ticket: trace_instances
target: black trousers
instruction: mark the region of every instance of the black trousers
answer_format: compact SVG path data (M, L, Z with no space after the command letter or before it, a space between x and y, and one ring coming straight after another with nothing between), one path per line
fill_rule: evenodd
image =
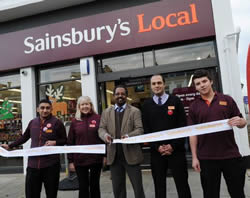
M134 192L134 197L137 198L145 198L144 190L143 187L141 169L139 164L133 165L129 165L126 160L124 155L123 152L118 153L120 154L116 154L115 160L112 165L110 165L111 174L112 180L112 184L114 196L116 198L125 198L127 197L126 188L126 171L127 173L133 188Z
M42 187L42 183L44 183L45 190L47 198L56 198L58 189L60 174L60 165L59 163L52 166L44 168L39 169L33 168L28 167L27 170L25 188L26 198L40 198L41 191Z
M84 166L76 166L76 171L79 183L79 198L99 198L101 197L100 188L100 177L102 166L102 164L92 164L94 165Z
M234 159L218 160L200 160L201 172L200 177L201 175L201 183L202 185L204 198L218 198L220 197L220 193L221 173L224 176L230 196L233 198L245 198L244 192L245 178L246 169L245 160L242 158L232 158Z
M167 186L166 178L167 176L167 169L171 169L174 180L179 198L191 198L191 194L190 189L188 182L188 178L187 163L185 155L185 153L173 153L172 155L166 156L161 156L160 153L153 151L155 152L151 152L151 164L152 174L154 182L155 192L155 198L166 198L167 196L166 190Z

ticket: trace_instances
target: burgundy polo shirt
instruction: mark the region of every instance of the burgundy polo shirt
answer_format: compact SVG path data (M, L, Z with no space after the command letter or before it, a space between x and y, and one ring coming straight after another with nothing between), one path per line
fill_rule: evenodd
M192 125L225 119L229 119L235 116L242 116L234 100L230 96L224 95L220 93L215 93L214 97L209 106L206 101L201 98L196 99L190 106L189 114L188 119L188 125ZM197 154L199 159L227 159L239 157L241 156L237 145L235 141L233 130L228 130L222 132L200 135L198 137Z
M83 120L78 120L74 119L72 120L67 141L68 145L88 145L99 144L103 144L103 141L99 138L98 134L98 130L100 121L100 115L94 113L90 113L92 114L83 115L81 119ZM103 161L103 155L97 154L86 154L78 153L72 154L73 153L69 154L68 155L69 164L73 162L75 166L87 166L95 164L101 164Z
M36 118L30 121L28 126L22 136L17 140L8 146L11 148L15 147L24 143L31 139L31 148L40 147L44 146L47 140L54 140L56 141L56 145L63 145L65 144L67 140L66 131L64 126L62 122L54 116L50 115L51 116L48 116L44 122L41 122L41 120L39 116ZM49 167L54 165L58 163L60 163L60 155L58 154L54 154L52 155L34 156L30 156L28 159L28 167L33 168L37 168L37 169Z

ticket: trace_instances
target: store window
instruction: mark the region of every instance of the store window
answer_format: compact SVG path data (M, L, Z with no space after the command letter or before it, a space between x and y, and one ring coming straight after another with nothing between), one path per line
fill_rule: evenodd
M14 141L20 137L22 133L22 124L21 103L21 98L20 79L20 75L18 74L12 74L14 75L2 76L0 78L0 143L10 143Z
M214 41L210 41L208 42L199 43L193 44L180 46L168 48L157 50L147 51L139 53L132 54L101 59L97 60L98 64L100 68L99 72L104 73L115 72L143 68L175 63L182 62L199 60L211 58L215 57Z
M52 114L60 119L64 122L67 121L71 121L74 116L75 116L77 99L82 95L81 92L80 64L76 64L74 65L67 65L60 67L49 69L44 69L39 71L39 95L40 99L47 98L52 102L53 109Z
M210 58L215 57L215 53L214 44L211 40L211 42L208 42L193 44L169 48L159 50L155 50L155 56L156 64L159 65L176 63L189 61L206 59Z
M153 55L152 51L148 51L150 52L145 52L127 55L109 58L98 60L102 68L102 72L104 73L121 71L126 70L143 68L147 67L152 66L154 65L153 60Z
M114 105L113 90L117 84L123 84L128 88L128 93L127 102L132 105L137 107L140 109L146 99L152 97L152 94L150 86L150 76L146 76L142 77L124 79L120 80L103 82L102 84L105 89L106 93L103 94L107 97L105 99L106 103L106 107L104 105L103 109L110 106ZM179 97L183 103L187 115L189 110L189 106L194 99L199 96L199 94L192 85L192 77L194 70L190 71L177 72L169 73L163 73L162 75L165 80L165 85L166 85L165 89L166 93L175 95ZM211 75L213 79L218 79L218 74L214 68L207 68ZM219 82L215 81L213 85L214 86L214 90L219 91Z

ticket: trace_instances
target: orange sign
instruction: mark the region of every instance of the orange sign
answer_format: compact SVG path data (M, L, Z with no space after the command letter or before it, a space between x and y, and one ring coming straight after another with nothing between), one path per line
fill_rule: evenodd
M140 33L145 32L149 32L153 30L151 29L160 30L167 27L172 28L174 28L178 26L190 25L191 24L197 23L199 22L197 16L196 8L196 4L189 4L190 10L185 10L178 12L175 13L171 13L164 17L165 16L156 16L153 18L152 19L151 24L145 25L144 22L144 14L141 14L137 15L139 28L138 32Z

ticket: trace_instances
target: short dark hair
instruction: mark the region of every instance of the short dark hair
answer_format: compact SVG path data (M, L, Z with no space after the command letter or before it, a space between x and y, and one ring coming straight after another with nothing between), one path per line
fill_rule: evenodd
M116 85L113 91L113 94L114 96L117 88L121 88L125 89L126 96L128 96L128 90L126 86L121 84L117 85Z
M155 75L151 76L150 81L150 84L152 79L154 76L160 76L162 78L164 85L165 83L165 78L160 74L153 74Z
M52 105L52 104L50 100L46 99L41 99L38 104L38 106L42 103L46 103L50 105L51 107Z
M212 80L210 73L206 70L202 69L200 70L196 70L193 75L192 80L193 84L194 82L194 80L198 78L205 77L207 77L211 82Z

